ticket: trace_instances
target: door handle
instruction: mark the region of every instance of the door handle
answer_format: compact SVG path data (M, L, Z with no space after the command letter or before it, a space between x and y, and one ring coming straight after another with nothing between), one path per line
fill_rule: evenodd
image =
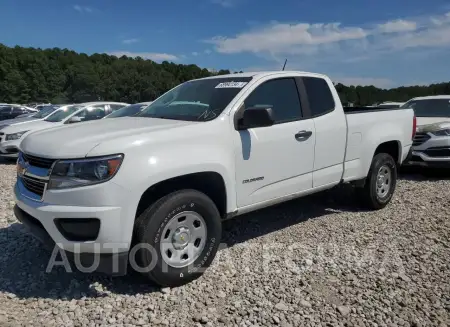
M312 134L312 131L308 131L302 130L304 131L299 131L296 135L295 133L295 138L299 141L304 141L308 139Z

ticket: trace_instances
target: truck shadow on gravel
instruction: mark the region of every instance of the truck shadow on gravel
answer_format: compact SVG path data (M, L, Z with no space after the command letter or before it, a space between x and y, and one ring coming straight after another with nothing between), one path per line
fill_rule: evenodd
M107 296L109 292L121 294L145 294L161 291L160 287L153 284L136 272L131 272L127 275L122 277L111 277L101 273L84 274L77 271L67 272L61 267L55 267L49 274L45 271L52 253L41 247L40 243L33 238L20 223L14 223L8 227L0 229L0 263L1 267L0 276L0 292L6 293L9 298L17 297L22 299L33 298L70 299L93 298ZM224 222L222 243L226 243L229 247L275 231L284 229L296 224L323 216L338 211L360 211L357 205L351 190L342 190L349 187L343 186L338 188L288 202L241 216Z

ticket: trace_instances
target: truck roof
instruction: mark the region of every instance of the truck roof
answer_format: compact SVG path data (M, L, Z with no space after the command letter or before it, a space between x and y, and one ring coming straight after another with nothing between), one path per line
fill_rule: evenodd
M441 99L446 99L450 100L450 95L436 95L432 96L416 97L414 98L410 100L424 100Z
M218 75L202 78L200 79L211 79L222 78L253 77L257 77L259 78L268 76L274 74L286 74L284 75L300 74L306 76L311 76L324 78L328 77L326 75L308 72L302 71L263 71L259 72L254 72L236 73L232 74Z

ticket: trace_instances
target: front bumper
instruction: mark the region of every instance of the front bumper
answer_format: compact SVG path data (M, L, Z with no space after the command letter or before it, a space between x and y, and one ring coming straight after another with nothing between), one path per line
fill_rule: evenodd
M95 267L94 271L107 273L114 275L122 275L126 274L128 265L128 252L123 252L111 254L107 253L76 253L69 251L60 249L58 250L64 252L69 260L76 263L76 266L82 271L86 268ZM14 206L14 213L17 218L48 250L54 250L56 245L50 235L39 221L27 213L18 206Z
M110 262L119 262L119 266L126 269L126 264L131 243L137 204L131 197L127 190L111 181L95 185L69 189L51 190L45 190L42 197L33 197L31 192L27 190L19 177L13 191L17 207L15 213L18 219L24 223L35 236L45 244L54 248L55 244L61 249L68 253L68 256L81 255L80 259L89 261L100 255L101 262L106 261L106 266L113 270L109 270L100 266L96 270L120 275L122 270L118 271ZM86 233L89 226L96 226L97 230L92 233ZM66 222L65 226L72 226L69 232L62 227L61 221ZM90 239L82 240L76 237L90 235ZM80 226L77 234L76 226ZM94 221L94 224L85 223Z
M450 168L450 157L431 157L424 153L419 151L412 151L411 156L409 160L405 161L405 166L419 166L423 167L442 168Z
M413 147L410 157L405 161L405 165L408 166L436 167L437 168L441 167L444 168L450 167L450 137L446 136L436 136L431 133L427 133L427 137L426 141L420 144Z
M1 134L0 139L0 157L7 158L17 159L18 157L19 151L20 139L18 140L6 141L3 139L7 136Z

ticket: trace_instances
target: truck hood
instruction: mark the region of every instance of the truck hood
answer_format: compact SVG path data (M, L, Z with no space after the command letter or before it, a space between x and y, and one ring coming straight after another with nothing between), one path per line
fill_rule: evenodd
M19 123L33 121L38 120L37 118L31 117L21 117L23 118L19 118L4 120L0 122L0 129L3 127L14 124Z
M182 121L152 118L122 117L123 118L106 119L72 124L35 132L25 137L22 141L20 145L21 150L29 154L48 158L63 159L79 158L84 157L95 147L104 142L113 141L117 144L121 142L130 145L138 140L142 142L146 139L152 138L152 132L176 128L199 123L197 122ZM119 153L125 150L117 146L116 152Z
M417 117L417 124L418 126L422 126L436 123L443 122L450 122L450 117Z

